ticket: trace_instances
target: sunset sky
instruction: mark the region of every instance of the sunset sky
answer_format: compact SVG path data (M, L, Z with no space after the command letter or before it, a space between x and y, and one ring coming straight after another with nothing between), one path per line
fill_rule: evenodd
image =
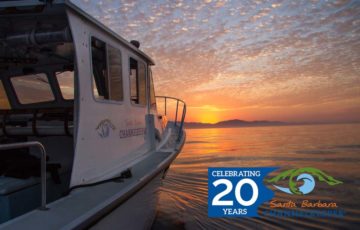
M154 70L157 95L166 95L182 98L187 102L188 108L187 121L214 122L230 119L257 120L272 120L301 122L305 121L328 122L360 121L360 1L241 1L229 0L177 1L73 0L73 2L129 41L135 39L141 41L141 49L153 57L156 63Z

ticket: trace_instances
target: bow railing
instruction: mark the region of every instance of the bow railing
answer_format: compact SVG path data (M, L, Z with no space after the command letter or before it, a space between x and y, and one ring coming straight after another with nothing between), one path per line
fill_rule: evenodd
M156 96L157 99L163 100L164 104L164 115L168 117L170 114L174 116L174 126L178 128L178 134L177 141L180 141L182 137L183 133L183 129L186 113L186 103L182 100L177 98L166 96ZM179 115L179 107L182 107L181 115ZM171 107L175 107L175 111L170 111Z

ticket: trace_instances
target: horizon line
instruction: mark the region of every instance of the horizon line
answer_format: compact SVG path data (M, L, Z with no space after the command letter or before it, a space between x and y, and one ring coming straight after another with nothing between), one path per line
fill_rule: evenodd
M278 123L289 124L347 124L360 123L360 120L350 121L289 121L269 120L250 120L234 119L230 119L228 120L221 120L217 122L213 123L204 122L198 121L184 121L185 125L187 123L194 123L206 125L215 125L222 122L233 121L239 121L251 123L258 122Z

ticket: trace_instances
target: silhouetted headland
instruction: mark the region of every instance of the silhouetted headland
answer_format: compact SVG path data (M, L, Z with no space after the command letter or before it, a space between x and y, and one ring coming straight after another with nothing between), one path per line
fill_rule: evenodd
M359 121L336 122L290 122L274 121L262 120L248 121L236 119L232 119L234 120L227 120L212 124L211 123L191 122L185 122L184 124L185 128L191 129L194 128L194 129L201 128L223 128L244 127L250 127L271 126L277 126L298 125L317 125L338 124L356 124L360 123Z

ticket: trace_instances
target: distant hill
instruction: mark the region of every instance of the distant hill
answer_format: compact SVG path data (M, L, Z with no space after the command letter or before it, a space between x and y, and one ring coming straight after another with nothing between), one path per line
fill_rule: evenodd
M184 127L185 125L185 128L220 128L241 127L264 126L274 126L285 125L289 125L289 123L277 121L269 121L265 120L255 121L247 121L236 119L232 119L234 120L229 120L221 121L217 123L213 124L208 123L192 122L185 122Z

